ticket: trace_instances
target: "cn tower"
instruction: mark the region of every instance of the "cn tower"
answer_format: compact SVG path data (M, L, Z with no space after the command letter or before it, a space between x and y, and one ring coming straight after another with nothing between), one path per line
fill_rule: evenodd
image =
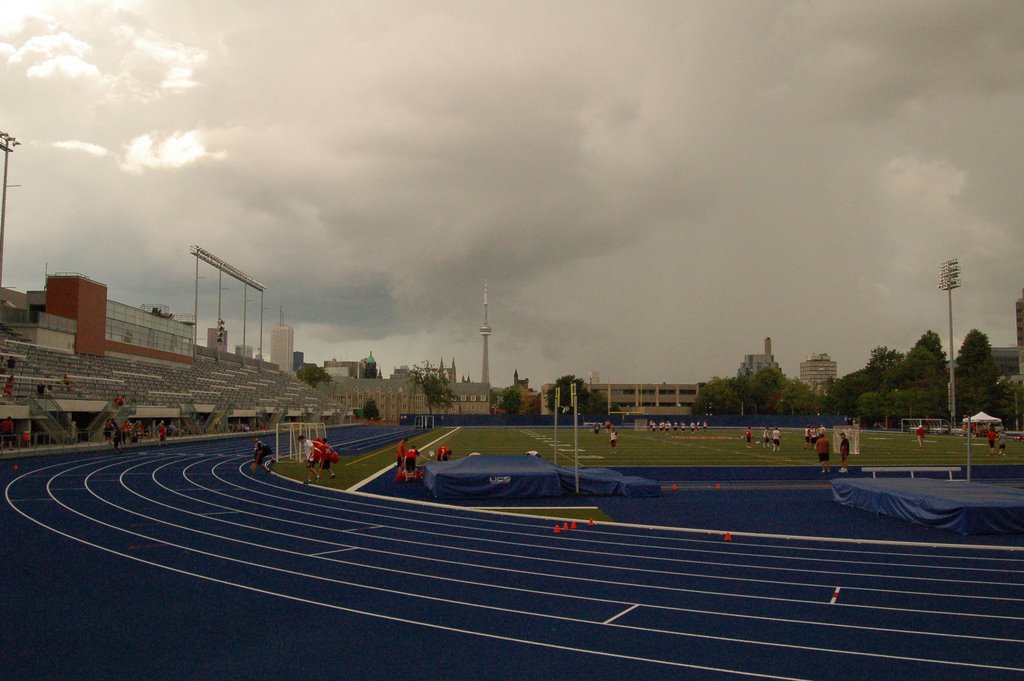
M479 332L483 338L483 350L482 373L481 382L489 384L488 338L492 331L488 321L488 309L487 284L485 279L483 309L484 307L484 320Z

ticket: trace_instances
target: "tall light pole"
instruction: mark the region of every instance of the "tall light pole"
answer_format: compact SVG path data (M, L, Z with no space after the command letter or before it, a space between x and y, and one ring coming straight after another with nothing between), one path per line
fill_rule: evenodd
M956 401L954 364L955 356L953 334L952 301L951 295L952 290L960 287L960 269L957 259L944 261L940 266L940 280L938 288L947 292L948 296L950 349L949 366L950 379L949 398L949 405L951 417L951 428L956 425Z
M4 165L2 191L2 199L0 199L0 291L2 291L2 281L3 251L5 228L6 199L8 184L8 163L9 155L14 149L14 147L20 144L16 138L5 132L0 132L0 148L4 153ZM0 303L2 303L2 294L0 294Z

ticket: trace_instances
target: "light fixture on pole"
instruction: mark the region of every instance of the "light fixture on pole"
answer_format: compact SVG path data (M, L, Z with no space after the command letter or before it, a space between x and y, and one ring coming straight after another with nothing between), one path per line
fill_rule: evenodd
M19 143L16 138L5 132L0 132L0 148L4 153L4 165L2 191L2 199L0 199L0 291L2 291L3 250L5 230L6 198L8 185L7 181L8 177L8 163L9 155Z
M960 269L957 259L944 261L940 266L940 280L938 288L947 292L948 296L949 324L950 351L949 364L950 381L949 394L949 404L951 419L951 424L955 425L956 417L956 401L954 364L955 356L953 334L952 301L951 295L952 290L960 287Z

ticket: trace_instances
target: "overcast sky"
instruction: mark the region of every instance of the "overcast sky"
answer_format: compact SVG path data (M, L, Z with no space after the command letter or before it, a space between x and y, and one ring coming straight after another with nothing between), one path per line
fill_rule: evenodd
M1015 345L1014 304L1024 286L1024 2L996 1L542 1L476 2L304 0L42 1L5 0L0 7L0 128L21 141L11 158L2 284L21 290L41 289L46 272L79 272L107 285L109 298L129 304L161 303L182 314L194 311L195 243L266 284L263 343L269 357L271 328L282 311L308 361L362 358L372 351L387 374L397 365L456 360L459 374L480 379L484 280L489 288L491 383L509 385L515 368L535 386L569 373L614 382L694 382L734 375L745 354L760 353L767 335L784 372L794 377L806 354L828 352L844 374L862 368L876 345L906 350L929 328L948 340L947 297L937 289L939 263L959 257L964 286L953 294L955 337L977 327L997 346ZM225 277L222 304L231 346L242 341L243 287ZM200 267L200 339L217 316L217 272ZM259 345L259 296L249 289L245 342Z

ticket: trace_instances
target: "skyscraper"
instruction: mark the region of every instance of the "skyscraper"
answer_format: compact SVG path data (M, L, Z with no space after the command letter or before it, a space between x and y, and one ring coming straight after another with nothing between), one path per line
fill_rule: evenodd
M826 386L837 377L837 363L826 353L808 355L805 360L800 363L800 380L815 389Z
M277 365L281 371L291 371L293 363L294 341L294 328L283 323L283 308L279 320L279 325L273 328L271 332L271 341L270 362Z
M483 338L483 354L481 382L489 385L489 369L488 346L488 338L492 331L488 321L488 290L486 281L485 279L483 309L484 307L484 320L483 324L480 328L480 333Z
M1016 323L1017 345L1019 347L1024 347L1024 289L1022 289L1022 297L1016 301Z
M745 355L744 360L737 372L737 376L748 376L752 375L762 368L766 367L780 369L779 365L774 359L772 352L772 345L770 337L766 337L764 341L764 354L758 354Z

